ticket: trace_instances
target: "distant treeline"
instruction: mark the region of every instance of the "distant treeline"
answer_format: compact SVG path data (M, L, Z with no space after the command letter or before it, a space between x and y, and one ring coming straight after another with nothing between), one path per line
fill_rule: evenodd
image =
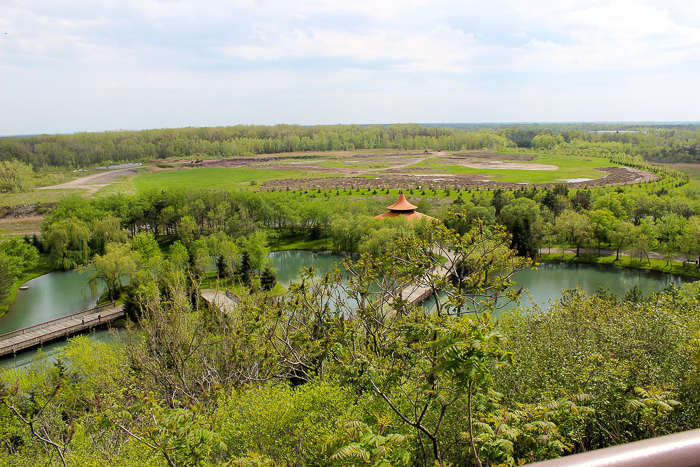
M700 159L700 125L613 125L605 124L537 125L429 126L414 124L365 125L304 126L295 125L210 127L132 131L113 131L101 133L78 133L70 135L48 135L4 138L0 140L0 160L19 160L36 168L49 167L75 168L124 162L204 155L219 157L232 157L300 151L319 151L377 149L416 150L426 149L455 151L460 150L489 149L499 151L523 148L534 150L556 150L574 147L596 151L596 146L607 143L617 143L615 149L630 156L640 156L648 160L667 161L696 161Z

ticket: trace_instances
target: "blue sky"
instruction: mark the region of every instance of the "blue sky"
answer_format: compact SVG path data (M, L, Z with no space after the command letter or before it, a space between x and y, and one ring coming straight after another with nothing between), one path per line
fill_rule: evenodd
M696 0L623 0L603 1L553 0L431 1L411 0L293 1L263 0L218 1L140 0L2 0L0 7L0 135L246 124L298 124L448 122L693 121L700 121L700 3Z

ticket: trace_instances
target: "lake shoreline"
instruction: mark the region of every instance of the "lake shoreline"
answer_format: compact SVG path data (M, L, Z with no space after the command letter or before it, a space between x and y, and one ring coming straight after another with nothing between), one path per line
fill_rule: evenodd
M700 267L683 266L682 263L671 261L670 266L665 266L666 261L651 259L651 266L644 260L640 261L627 257L620 256L619 260L615 261L615 255L593 255L589 254L576 256L575 254L567 253L554 253L548 254L540 253L537 258L537 262L555 263L586 264L594 264L599 266L623 269L640 270L677 276L687 280L695 281L700 279Z

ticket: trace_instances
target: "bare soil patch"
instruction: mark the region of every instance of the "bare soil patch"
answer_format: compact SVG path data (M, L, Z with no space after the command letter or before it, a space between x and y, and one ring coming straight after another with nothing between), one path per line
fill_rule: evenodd
M522 188L525 184L510 182L504 182L489 180L484 175L468 174L457 175L453 174L430 173L426 174L397 174L385 172L372 178L366 177L304 178L266 181L261 186L261 190L265 191L284 190L300 190L319 189L323 190L358 189L384 189L388 188L419 189L444 189L489 190L499 188L507 190L516 190ZM624 167L607 167L596 170L608 173L604 177L590 181L570 183L555 183L533 184L541 188L551 188L557 185L566 185L572 189L582 189L603 186L628 185L657 180L658 176L641 170Z
M550 171L560 169L556 166L547 164L538 164L530 163L526 164L514 162L507 162L496 160L490 161L460 161L458 165L469 168L476 169L516 170L535 171L549 170Z
M354 153L343 156L347 159L383 158L410 157L417 157L421 156L426 157L433 157L436 155L442 155L447 153L441 152L410 151L404 151L400 152L378 153L377 152L363 153Z

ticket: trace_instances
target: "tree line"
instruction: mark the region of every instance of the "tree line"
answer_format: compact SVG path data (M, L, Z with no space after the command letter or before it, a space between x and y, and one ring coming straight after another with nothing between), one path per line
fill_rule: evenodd
M597 153L600 148L614 147L614 152L643 159L674 162L685 161L697 161L700 148L700 128L696 125L596 125L503 125L456 127L450 126L426 126L414 124L364 125L304 126L297 125L208 127L133 131L113 131L101 133L79 133L67 135L45 135L26 137L9 137L0 139L0 161L20 161L37 169L55 167L73 169L118 163L171 158L189 158L198 154L221 158L303 151L324 151L374 149L417 150L443 150L452 151L482 149L501 151L520 148L532 150ZM623 128L622 132L600 133L594 129Z

